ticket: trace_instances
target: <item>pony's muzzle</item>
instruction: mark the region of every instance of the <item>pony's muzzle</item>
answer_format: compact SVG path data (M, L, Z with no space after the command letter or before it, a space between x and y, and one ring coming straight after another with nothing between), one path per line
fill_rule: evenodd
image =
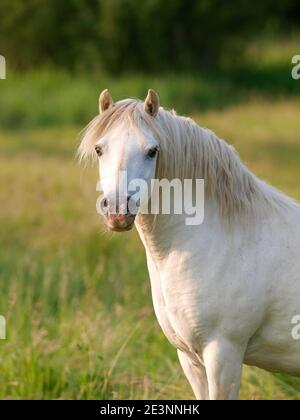
M120 232L131 230L133 226L135 218L135 215L129 214L109 214L106 218L106 224L109 229L113 231Z
M107 198L103 198L102 207L106 210L104 213L104 219L107 226L110 230L118 232L128 231L128 230L132 229L134 222L136 214L135 214L130 211L130 196L128 196L124 203L117 203L114 207Z

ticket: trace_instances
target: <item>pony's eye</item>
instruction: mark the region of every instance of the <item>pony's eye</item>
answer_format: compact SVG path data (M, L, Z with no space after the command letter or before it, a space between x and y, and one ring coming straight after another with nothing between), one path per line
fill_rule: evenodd
M98 156L100 157L102 154L102 148L98 145L96 145L95 148L95 150Z
M159 148L155 147L150 149L149 149L147 153L147 158L151 159L155 157L157 153L158 149Z

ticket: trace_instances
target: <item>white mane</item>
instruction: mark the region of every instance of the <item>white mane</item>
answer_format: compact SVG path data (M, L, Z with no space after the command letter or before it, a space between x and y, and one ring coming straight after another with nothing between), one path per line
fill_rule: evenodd
M160 150L157 165L157 177L171 179L175 178L186 179L204 178L207 197L214 197L217 201L221 214L231 219L241 215L256 217L274 211L284 211L285 209L299 206L295 201L259 179L242 163L234 148L217 137L212 131L198 126L192 119L179 116L173 111L168 111L160 107L158 114L154 119L144 111L143 102L131 98L118 102L111 108L94 118L84 131L78 152L81 160L95 156L94 145L100 137L120 124L127 124L141 136L145 127L152 131L160 146Z

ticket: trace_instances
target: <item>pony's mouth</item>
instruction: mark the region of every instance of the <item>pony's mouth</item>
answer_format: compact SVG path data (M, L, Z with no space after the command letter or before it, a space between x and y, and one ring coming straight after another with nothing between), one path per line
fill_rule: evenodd
M109 214L104 218L106 226L112 231L118 232L122 232L131 230L133 227L135 219L135 215L131 214Z

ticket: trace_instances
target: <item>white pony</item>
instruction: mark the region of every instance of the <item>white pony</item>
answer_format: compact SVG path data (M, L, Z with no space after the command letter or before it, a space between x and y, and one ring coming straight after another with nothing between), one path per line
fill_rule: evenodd
M158 95L150 89L145 102L128 98L114 104L107 89L99 97L100 114L86 128L78 151L82 159L98 154L100 165L100 175L105 196L104 206L109 206L116 195L127 199L127 189L122 190L118 179L120 170L127 171L128 182L135 177L149 182L153 178L205 179L205 221L199 226L186 226L183 215L177 214L166 215L126 214L120 211L115 214L107 213L105 221L109 228L116 231L130 230L135 223L146 251L154 308L159 323L170 343L177 349L180 362L197 399L234 399L238 397L242 364L254 365L270 371L279 371L300 376L300 342L293 333L295 318L300 312L300 205L288 197L257 178L243 165L234 149L210 131L200 127L190 119L179 116L160 107Z

